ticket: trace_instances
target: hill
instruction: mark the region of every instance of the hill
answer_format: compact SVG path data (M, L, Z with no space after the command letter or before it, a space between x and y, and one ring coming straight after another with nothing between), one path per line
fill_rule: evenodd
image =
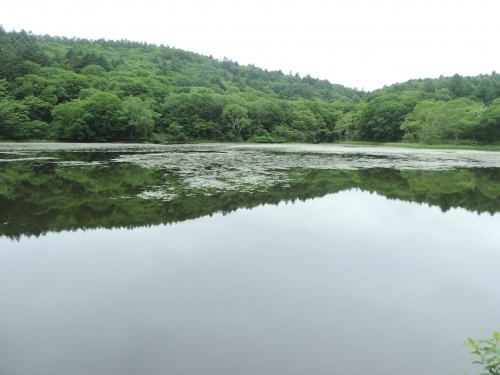
M496 143L500 137L500 74L466 77L459 76L412 80L368 93L315 78L262 69L252 65L244 66L226 58L222 60L167 46L127 41L95 40L34 35L26 32L8 32L0 27L0 140L51 139L70 141L137 141L146 140L164 142L205 141L302 142L329 142L345 140L402 141L433 143L440 142Z

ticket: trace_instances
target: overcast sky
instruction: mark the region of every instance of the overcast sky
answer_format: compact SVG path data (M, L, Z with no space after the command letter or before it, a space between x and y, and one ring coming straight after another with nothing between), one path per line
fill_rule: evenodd
M226 56L242 64L251 64L271 70L307 74L358 89L372 90L383 86L413 78L435 77L457 73L464 75L490 74L494 70L500 71L500 43L498 23L500 0L407 0L311 0L299 2L268 0L238 1L221 0L133 1L89 0L85 1L57 0L7 0L1 5L0 22L6 30L31 30L35 33L86 38L126 39L168 45L220 58Z

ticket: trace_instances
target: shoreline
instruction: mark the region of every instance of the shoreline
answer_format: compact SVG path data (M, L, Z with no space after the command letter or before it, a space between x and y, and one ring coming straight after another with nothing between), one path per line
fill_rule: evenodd
M409 148L413 149L450 150L468 150L487 151L500 152L500 144L473 145L461 144L429 144L413 143L391 142L380 142L358 141L342 141L334 144L344 145L361 146L370 146L393 147Z
M340 142L334 142L316 143L322 145L362 146L369 147L395 147L415 149L444 150L472 150L481 151L500 152L500 144L475 145L459 144L428 144L414 143L392 142L351 141L342 141ZM206 144L210 143L229 144L284 144L307 145L312 145L311 143L295 142L270 143L242 142L222 142L203 140L199 141L171 143L169 142L142 141L119 141L97 142L71 142L55 140L0 140L0 145L6 143L30 144L59 143L69 144L68 143L79 144L83 143L88 144L139 144L171 145L194 144Z

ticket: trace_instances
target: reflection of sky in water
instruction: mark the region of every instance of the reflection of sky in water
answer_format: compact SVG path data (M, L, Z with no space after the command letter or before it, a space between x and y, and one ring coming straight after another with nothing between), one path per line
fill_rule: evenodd
M17 241L0 238L0 374L218 374L428 374L460 374L473 370L468 350L457 345L468 336L482 338L499 329L500 303L500 251L496 234L500 223L500 215L478 215L459 209L444 214L437 208L395 201L352 190L318 199L277 206L267 206L170 225L130 230L104 230L68 232Z

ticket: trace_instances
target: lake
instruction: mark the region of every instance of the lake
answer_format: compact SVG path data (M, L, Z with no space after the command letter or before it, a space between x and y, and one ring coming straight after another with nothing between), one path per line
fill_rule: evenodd
M386 375L457 374L480 372L468 350L458 345L468 337L486 338L500 328L500 153L322 145L225 145L24 144L0 143L0 375L201 374L382 374Z

